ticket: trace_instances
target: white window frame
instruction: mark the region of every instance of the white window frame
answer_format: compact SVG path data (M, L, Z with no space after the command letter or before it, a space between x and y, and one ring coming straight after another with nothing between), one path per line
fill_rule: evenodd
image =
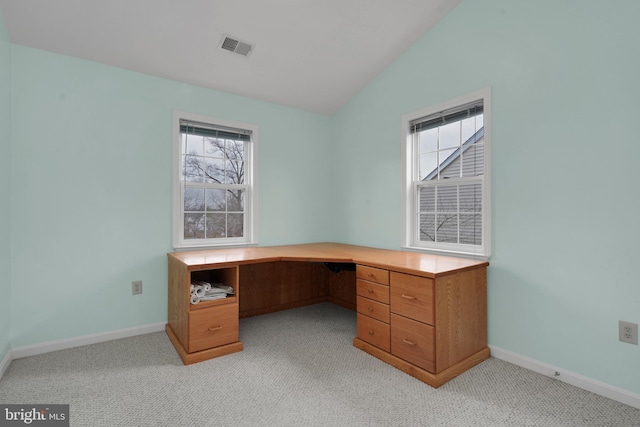
M200 249L209 248L257 245L257 163L258 129L255 125L191 113L179 111L173 111L173 118L173 245L175 249L184 249L195 248ZM184 182L182 178L181 162L182 150L180 126L180 120L197 122L219 127L246 130L251 132L251 137L245 148L244 158L245 164L245 177L246 193L245 197L243 237L231 238L184 239Z
M475 92L416 111L407 114L402 117L402 125L403 193L402 201L403 215L403 230L402 247L409 250L429 252L438 254L488 259L491 254L491 111L491 88L485 88ZM412 121L473 102L483 100L484 116L484 173L482 181L483 194L482 205L482 244L477 246L454 243L427 242L419 240L418 205L418 187L417 182L419 173L418 169L418 149L413 142L410 126Z

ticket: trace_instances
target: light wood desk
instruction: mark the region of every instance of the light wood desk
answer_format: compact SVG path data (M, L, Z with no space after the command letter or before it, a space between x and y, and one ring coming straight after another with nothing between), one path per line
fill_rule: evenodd
M357 311L357 334L353 342L354 346L394 366L434 387L439 386L489 357L487 338L486 272L489 262L332 243L226 249L168 253L169 296L167 333L183 362L189 364L243 350L238 331L239 318L328 301ZM195 279L234 287L235 294L224 299L190 304L190 285Z

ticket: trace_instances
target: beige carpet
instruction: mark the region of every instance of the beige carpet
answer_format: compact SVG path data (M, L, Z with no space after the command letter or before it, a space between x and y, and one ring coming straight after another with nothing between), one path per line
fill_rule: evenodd
M164 333L157 333L14 360L0 383L0 403L69 403L72 426L344 426L640 426L640 410L622 404L493 358L488 360L438 389L434 389L352 346L355 329L355 313L330 304L321 304L242 320L240 325L245 351L189 366L183 365Z

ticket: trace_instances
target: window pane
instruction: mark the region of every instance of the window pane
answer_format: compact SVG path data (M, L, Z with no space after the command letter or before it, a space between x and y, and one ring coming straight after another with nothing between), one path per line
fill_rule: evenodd
M437 208L438 212L443 213L457 213L458 209L458 201L457 186L443 186L437 186Z
M244 160L244 143L241 141L226 140L226 154L228 159L233 160Z
M212 183L224 183L224 159L208 158L203 158L206 165L206 169L205 182Z
M459 177L459 173L460 169L459 162L456 161L459 153L459 149L447 149L439 152L439 163L440 175L439 179L443 179L446 177Z
M480 183L473 183L471 184L466 184L460 185L459 192L459 197L460 209L459 209L461 213L480 212L482 211L482 187Z
M484 144L481 142L477 142L470 146L463 152L462 167L462 176L480 176L484 174Z
M421 187L419 190L419 212L431 212L431 213L435 212L435 187Z
M462 120L461 125L461 140L463 144L477 132L476 123L476 117L472 117L467 119Z
M226 183L231 184L242 184L244 181L244 162L235 160L227 160L225 164L226 164Z
M438 155L437 151L432 153L424 154L420 155L419 162L420 160L420 177L419 177L421 181L428 180L437 179Z
M481 245L482 243L482 214L477 214L470 215L460 214L460 244Z
M455 147L459 147L461 144L460 140L461 136L460 131L460 122L453 122L455 123L448 124L439 128L439 149L445 149Z
M186 187L184 190L184 211L204 211L204 189L196 188L192 188Z
M207 238L221 238L226 237L226 214L222 213L209 213L206 215L207 221Z
M239 213L228 213L227 224L228 230L227 237L243 237L243 227L244 215Z
M226 190L222 189L206 189L206 207L207 211L225 211L226 207L225 200L225 196Z
M419 150L420 154L430 152L436 151L438 147L438 128L433 128L428 130L420 132L419 135L419 144L420 142Z
M244 194L245 194L244 190L229 190L226 192L227 196L227 211L232 212L244 212Z
M458 239L457 235L458 231L458 215L455 213L437 213L436 216L437 225L436 238L436 242L449 243L458 243Z
M205 145L206 155L210 157L223 158L224 156L224 140L216 138L207 137L205 140Z
M184 239L200 239L205 237L205 219L204 214L185 213L184 216Z
M186 150L185 154L189 154L193 155L202 156L203 154L203 137L189 134L186 134Z
M440 174L439 179L456 178L460 177L460 166L459 149L454 150L447 150L440 152L441 163L440 164Z
M201 158L196 156L186 155L184 162L184 175L185 181L190 182L203 182L203 167L201 163Z
M435 214L420 214L419 217L420 226L419 239L421 241L435 241Z

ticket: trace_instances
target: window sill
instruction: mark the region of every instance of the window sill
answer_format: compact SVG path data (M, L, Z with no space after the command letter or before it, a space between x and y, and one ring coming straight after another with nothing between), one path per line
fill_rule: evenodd
M446 256L471 259L478 260L488 261L491 255L485 255L480 253L476 253L457 251L441 249L418 247L414 246L407 246L405 245L400 248L406 251L429 254L441 256Z
M174 246L174 251L179 252L187 251L208 250L224 249L241 248L253 247L258 246L258 242L252 242L250 243L230 243L212 244L194 245L190 245Z

